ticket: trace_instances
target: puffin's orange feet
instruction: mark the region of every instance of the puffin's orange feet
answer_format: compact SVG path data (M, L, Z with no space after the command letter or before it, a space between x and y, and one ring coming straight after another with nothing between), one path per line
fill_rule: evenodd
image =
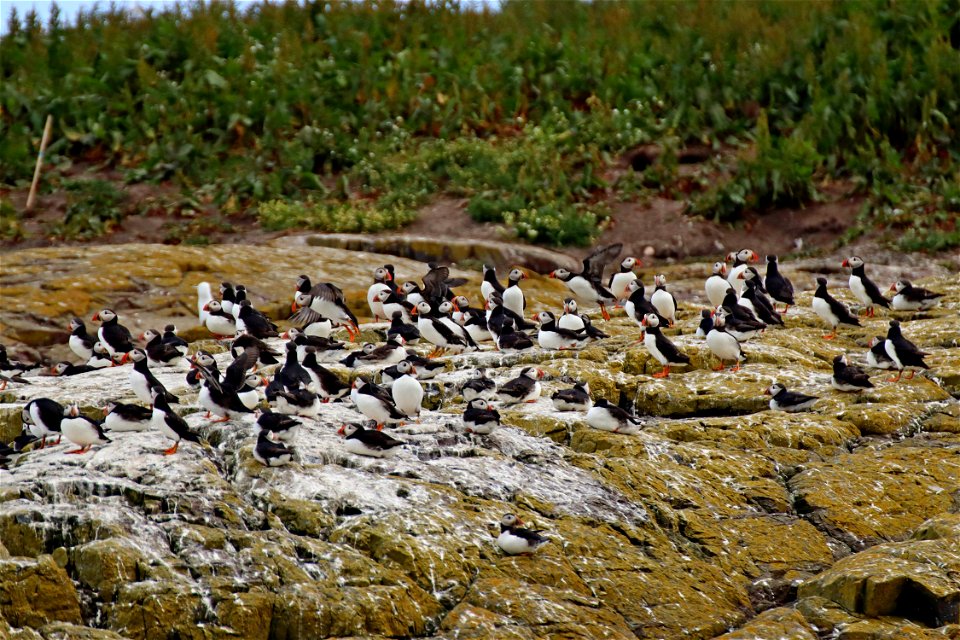
M67 454L81 454L85 453L88 449L88 447L84 447L82 448L65 452Z
M912 370L911 370L906 378L908 380L913 379L914 376L916 372Z
M898 382L901 378L903 372L901 369L895 377L889 377L887 380L891 382Z
M667 378L669 375L669 367L664 367L662 371L658 373L652 375L652 377L657 378Z
M164 450L163 455L171 455L177 452L179 444L179 439L171 448Z
M835 332L833 333L825 335L821 337L825 340L833 340L836 336Z
M741 366L738 362L734 367L729 370L732 372L736 372L740 370L741 368Z
M230 420L229 416L224 416L222 417L212 421L212 423L221 423L226 422Z
M601 312L604 319L608 321L611 319L609 312L607 310L604 305L600 305Z

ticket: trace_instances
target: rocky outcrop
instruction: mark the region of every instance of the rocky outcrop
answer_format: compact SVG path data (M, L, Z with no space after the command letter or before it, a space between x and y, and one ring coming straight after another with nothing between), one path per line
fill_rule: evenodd
M252 416L214 425L196 410L181 369L162 369L157 376L182 399L185 418L207 441L201 446L185 443L174 457L161 454L170 443L157 432L113 434L114 442L84 455L64 455L66 444L28 452L0 477L0 633L26 638L399 638L474 639L607 638L923 638L953 634L957 621L957 491L960 481L957 390L947 382L960 351L950 338L960 306L960 284L943 278L925 284L949 292L943 307L917 316L903 315L906 335L930 352L931 374L897 384L875 374L876 388L855 396L829 390L830 362L838 352L859 360L869 337L885 332L885 317L824 343L806 292L787 317L788 329L772 329L745 347L749 360L739 373L713 372L711 355L694 334L698 306L689 303L671 336L693 361L664 380L650 377L659 369L636 339L637 327L622 317L596 322L613 337L578 352L506 354L487 351L455 357L428 390L435 408L391 433L408 444L395 459L362 459L345 451L335 428L358 415L344 403L325 405L321 421L306 421L292 466L266 469L252 459ZM202 249L109 247L91 250L91 262L113 260L122 289L89 289L86 313L102 305L119 307L134 287L155 304L167 288L186 319L195 280L238 279L235 264L251 264L250 289L268 307L281 308L297 274L322 268L322 278L344 283L350 300L362 300L371 266L392 260L406 279L422 268L402 260L313 248L211 247ZM501 383L532 362L546 372L543 398L538 403L502 409L505 426L487 437L463 433L457 389L473 366L491 367ZM5 438L19 431L19 407L32 396L79 402L89 415L109 399L130 399L125 367L63 379L38 377L0 393L0 430ZM580 414L554 412L548 395L575 380L589 381L594 398L633 399L647 426L634 436L592 430ZM84 268L80 249L68 249L62 266L54 250L26 252L16 272L3 267L4 287L21 276L27 297L49 290L46 279ZM499 518L512 511L552 539L536 557L505 557L494 544ZM770 412L761 391L775 381L822 397L812 412L798 414ZM529 280L529 307L556 308L563 292L554 281ZM666 272L678 291L695 291L705 265L685 265ZM19 297L4 310L3 321L44 311ZM61 328L72 307L50 322ZM790 273L801 290L806 275Z

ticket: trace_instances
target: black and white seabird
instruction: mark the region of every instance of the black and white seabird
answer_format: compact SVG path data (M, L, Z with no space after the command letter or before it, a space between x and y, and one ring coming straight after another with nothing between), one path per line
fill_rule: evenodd
M513 268L508 275L508 285L502 293L503 305L508 309L519 316L523 316L525 311L526 303L523 293L519 285L520 281L528 277L523 271L518 268Z
M354 380L353 389L351 396L357 409L369 419L374 421L379 431L385 424L403 422L409 418L398 409L389 390L358 377Z
M307 370L314 382L318 395L323 402L331 402L343 397L350 391L350 385L342 382L338 376L318 362L316 358L316 352L308 348L307 352L302 363L303 367Z
M64 437L79 448L65 453L70 454L82 454L86 452L95 444L107 444L111 442L104 432L100 423L81 414L77 404L72 404L68 408L61 423L61 430Z
M379 322L383 319L388 319L384 312L382 303L379 298L379 293L384 292L390 293L395 290L392 285L393 279L393 275L389 270L384 267L379 267L374 272L374 283L369 286L367 293L367 302L375 322Z
M272 337L278 337L279 333L277 325L272 322L261 312L253 307L251 302L245 299L239 302L238 323L243 323L243 329L249 334L261 340Z
M541 324L537 335L538 343L541 349L550 350L566 350L582 348L589 340L585 333L558 327L554 315L546 310L533 315L532 320Z
M514 514L507 514L502 517L500 525L501 532L497 539L497 546L508 555L531 555L544 545L548 543L550 539L542 535L540 530L532 530L521 527L523 521Z
M30 432L34 437L40 440L40 449L45 448L47 437L58 436L55 444L59 444L62 436L61 427L65 412L64 407L55 401L47 398L38 398L28 402L21 411L22 420L27 425Z
M158 388L162 390L162 394L167 402L174 403L179 403L179 399L173 394L166 390L164 386L154 375L149 368L147 354L141 349L132 349L123 360L133 360L133 366L129 374L129 378L132 389L137 398L143 402L148 403L152 401L152 389Z
M731 252L727 254L725 261L732 261L732 266L726 275L729 285L735 289L737 297L741 296L743 285L743 281L739 276L748 268L749 264L758 261L759 257L755 252L749 249L743 249L736 252Z
M745 286L741 300L745 300L749 301L756 315L760 321L766 324L784 325L781 315L775 309L773 304L760 289L762 284L754 269L751 266L743 275L745 278Z
M184 356L187 355L189 348L189 343L177 334L177 327L173 324L166 324L162 336L162 342L165 344L171 345L178 349Z
M296 389L302 386L316 393L313 379L310 375L306 368L301 365L297 356L297 345L292 341L288 341L285 346L286 352L285 361L281 367L275 374L275 379L281 383L288 390Z
M937 305L938 301L944 295L919 287L915 286L909 281L904 279L900 279L891 286L890 291L897 291L892 301L892 305L894 309L899 311L912 310L927 310Z
M609 320L610 316L605 306L609 304L616 304L617 297L602 285L602 276L606 263L616 258L622 250L622 243L616 243L607 246L598 248L584 259L581 272L575 274L564 268L558 268L550 273L549 277L558 279L566 283L571 292L584 303L598 304L605 320Z
M712 275L705 281L705 292L712 307L716 307L721 305L730 285L726 278L727 268L725 263L719 261L714 263L712 270Z
M399 313L402 322L411 324L413 315L414 304L401 297L399 292L383 290L376 295L376 299L381 305L382 311L387 317L392 318Z
M794 294L794 290L791 281L779 272L778 255L766 255L767 265L764 286L771 298L775 301L785 304L784 314L786 314L789 307L795 305Z
M690 357L680 351L661 331L659 325L659 317L655 314L648 314L643 320L644 332L643 342L648 351L663 367L662 372L652 375L656 378L665 378L669 376L670 366L680 366L689 365Z
M623 301L628 297L629 293L628 287L629 283L637 277L633 269L643 266L640 260L629 255L620 262L619 270L611 274L607 287L611 293L615 296L618 301Z
M890 369L895 367L893 360L887 355L885 345L885 336L876 336L868 342L869 349L866 355L866 362L869 367L879 369Z
M293 450L285 445L271 440L269 436L270 431L261 430L258 436L253 452L253 458L262 464L269 467L276 467L289 464L293 459Z
M557 321L558 327L576 332L583 331L585 324L578 311L578 306L574 298L565 298L563 306L563 313ZM629 285L628 281L623 287L626 292Z
M181 440L197 443L201 442L200 436L191 431L185 420L172 409L165 398L166 391L161 387L155 387L151 390L153 405L152 425L163 435L175 441L173 446L163 452L164 455L171 455L177 452Z
M468 402L462 417L464 427L467 433L474 433L482 435L488 435L499 427L501 418L499 413L490 402L483 398L477 397Z
M551 397L554 407L559 411L588 411L593 405L589 392L589 385L585 382L576 382L572 388L560 390L554 393Z
M628 284L629 296L624 304L624 309L628 318L635 322L638 327L642 327L643 320L646 315L650 313L658 313L658 310L645 297L645 288L640 278L636 278ZM661 316L661 324L668 325L668 320Z
M535 367L525 367L517 377L501 385L496 393L496 398L504 404L535 403L541 394L541 386L539 380L545 376L543 371Z
M260 364L266 366L276 364L279 362L278 358L281 354L262 340L245 332L237 336L230 346L230 351L234 358L238 358L242 354L246 352L248 365L252 368ZM295 328L290 331L298 331Z
M321 283L311 287L309 278L302 274L298 279L296 297L291 309L294 314L291 319L296 325L301 326L311 323L322 318L330 319L338 323L342 323L347 330L352 342L359 333L358 321L356 317L347 306L342 290L331 283Z
M321 401L318 395L305 388L287 388L275 378L266 388L265 394L269 404L282 414L301 416L312 419L318 419L321 407Z
M421 356L412 350L408 350L406 359L417 368L417 376L419 380L428 380L436 377L436 375L446 370L446 365L443 361L430 360Z
M418 327L404 321L402 312L398 310L393 313L390 326L387 332L387 340L398 337L403 338L406 344L414 345L418 343L421 336Z
M517 331L510 325L504 327L501 331L495 338L495 344L497 349L501 351L520 351L533 348L534 344L533 340L525 333Z
M207 329L213 334L215 338L231 338L236 335L237 329L237 318L224 310L221 302L216 300L212 300L204 305L203 310L206 314L204 322Z
M82 319L75 317L70 322L69 326L71 333L69 340L69 345L72 351L79 357L84 360L89 360L93 355L93 348L99 337L87 333L85 324Z
M866 316L874 317L874 304L886 308L890 308L890 301L882 295L877 285L865 275L864 260L858 256L852 256L842 261L842 266L852 269L849 281L849 288L857 299L866 306Z
M656 309L660 317L665 318L668 322L669 326L673 326L676 322L677 302L674 296L666 288L666 276L663 274L657 274L654 278L655 291L651 295L650 302Z
M587 412L586 421L589 426L595 429L630 435L637 433L643 426L642 420L621 407L610 404L605 398L599 398Z
M740 361L745 359L738 338L726 330L726 312L722 306L720 312L713 315L712 326L706 336L706 344L711 351L720 361L719 367L714 367L714 371L722 371L725 366L725 361L732 360L735 364L731 370L735 372L740 370Z
M897 376L889 378L890 382L899 381L905 368L911 368L910 374L905 379L913 379L916 369L930 369L923 359L928 354L920 350L917 346L902 335L899 321L891 320L884 345L885 352L892 362L892 367L898 371Z
M795 392L790 392L782 383L773 383L764 393L772 396L769 402L769 408L772 410L780 410L788 412L797 412L804 411L811 408L819 398Z
M266 408L257 419L257 424L262 433L267 433L271 434L278 440L291 445L296 439L302 423L290 415L274 412Z
M459 353L469 348L468 337L464 329L460 327L461 333L456 331L444 322L443 320L427 301L422 301L415 307L413 312L417 317L417 325L422 338L435 345L436 349L427 357L433 357L444 354L449 350Z
M217 380L217 376L194 361L191 366L199 369L204 380L198 399L199 405L209 413L218 416L217 422L225 422L231 419L253 411L252 407L247 406L239 396L239 392L245 384L248 356L244 352L226 370L222 381Z
M394 456L405 443L374 428L365 428L361 423L348 423L340 427L338 434L345 438L345 447L349 452L363 456L383 458Z
M139 405L115 402L108 402L104 408L104 414L103 427L112 432L145 431L151 427L153 409Z
M99 341L104 344L111 356L116 353L127 353L134 349L132 334L127 328L119 323L117 314L112 309L103 309L94 314L92 319L101 323L98 333Z
M483 278L481 284L481 295L484 301L488 299L491 292L496 291L502 295L505 289L503 285L498 281L496 273L496 268L485 264L482 266Z
M48 373L53 376L58 376L67 377L99 370L98 368L86 364L76 365L66 361L63 361L52 365L48 370Z
M386 365L400 363L406 356L406 350L404 341L402 337L388 339L389 340L368 353L364 353L357 356L357 364L367 364Z
M359 357L366 354L372 353L378 346L374 343L365 343L359 350L355 350L351 352L345 357L339 361L340 364L352 369L357 366Z
M845 392L856 392L875 387L869 380L869 375L858 367L849 365L846 357L843 353L834 358L833 363L833 374L831 380L831 384L834 389Z
M464 400L468 402L474 399L479 398L486 400L490 400L495 396L496 390L496 382L488 376L486 370L481 368L474 371L470 379L463 383L461 390Z
M835 339L837 326L842 323L857 326L861 326L858 319L849 312L848 308L830 295L827 290L827 279L823 277L817 277L817 288L812 301L813 309L819 317L830 325L832 332L822 337L826 339Z
M104 345L98 340L93 347L93 354L86 364L91 367L98 369L100 369L114 366L116 364Z
M391 393L395 406L400 412L413 419L418 419L421 411L424 392L423 387L416 377L417 371L413 364L408 360L403 360L397 363L397 371L401 374L399 378L395 379L391 387Z
M712 311L708 309L703 309L701 312L701 319L696 332L696 336L700 338L705 338L713 328L714 324Z
M183 358L183 352L178 348L172 344L164 343L162 333L152 329L148 329L139 335L139 339L145 342L144 349L151 364L158 366L168 365L169 366L174 366L180 363Z

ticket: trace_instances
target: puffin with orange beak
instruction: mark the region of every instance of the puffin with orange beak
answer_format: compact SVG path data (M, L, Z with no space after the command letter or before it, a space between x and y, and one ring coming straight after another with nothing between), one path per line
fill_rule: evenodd
M296 325L301 326L310 324L324 318L330 319L336 323L343 323L350 337L351 342L356 341L359 334L358 320L346 305L343 291L331 283L321 283L311 287L309 278L302 274L298 279L296 296L290 310L294 313L291 319Z
M223 308L221 302L215 300L211 300L204 305L202 309L206 314L204 323L206 327L217 339L230 338L235 337L237 330L237 320L235 316L226 312Z
M117 315L112 309L102 309L93 315L92 320L101 323L98 333L98 337L112 357L116 353L127 353L134 349L133 336L127 327L119 324Z
M575 296L585 303L598 304L605 320L609 320L610 316L605 306L609 304L615 304L617 300L616 296L603 286L602 281L603 272L607 262L616 258L622 250L622 243L617 243L608 246L599 248L583 259L583 267L581 273L574 273L564 268L558 268L550 273L549 277L558 279L564 282Z

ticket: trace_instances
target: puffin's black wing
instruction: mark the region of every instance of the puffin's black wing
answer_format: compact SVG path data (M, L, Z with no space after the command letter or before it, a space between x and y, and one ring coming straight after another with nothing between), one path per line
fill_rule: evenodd
M864 274L860 276L861 282L868 296L872 302L885 308L890 308L890 301L882 294L877 285Z
M861 326L858 319L850 313L846 306L839 302L828 293L826 293L824 298L831 310L838 318L840 323L848 324L856 326Z
M835 370L834 375L838 382L866 388L873 387L873 384L870 382L869 375L859 368L855 366L844 365Z
M779 273L779 271L771 274L768 269L768 274L765 279L765 287L770 296L779 302L793 306L795 304L794 297L794 290L792 284L789 279Z
M676 364L690 362L690 357L679 350L674 343L673 343L660 332L658 331L655 335L656 346L660 353L666 357L668 362Z
M620 255L623 245L622 243L615 243L604 247L600 247L583 259L583 266L582 275L592 281L600 282L605 266Z
M240 388L243 384L246 371L248 367L249 358L248 353L244 350L227 368L224 375L223 385L228 386L235 390Z
M365 429L358 429L351 437L359 440L372 449L385 450L401 446L405 443L387 434L377 430L363 428Z

